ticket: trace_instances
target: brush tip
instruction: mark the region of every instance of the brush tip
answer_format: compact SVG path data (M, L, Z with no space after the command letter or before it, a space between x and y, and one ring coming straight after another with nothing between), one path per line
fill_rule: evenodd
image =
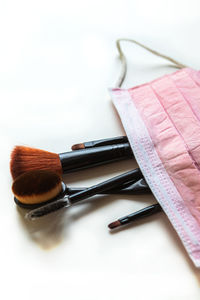
M116 221L115 221L111 223L108 225L109 229L113 229L119 227L121 224L119 220L118 220Z
M70 148L74 151L75 150L85 149L85 147L84 143L79 143L81 144L75 144Z

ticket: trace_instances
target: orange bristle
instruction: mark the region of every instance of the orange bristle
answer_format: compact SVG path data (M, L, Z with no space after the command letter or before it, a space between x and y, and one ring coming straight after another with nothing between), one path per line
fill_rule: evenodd
M60 160L58 154L38 149L28 147L20 146L16 146L13 150L11 154L10 169L13 179L17 178L20 175L26 172L34 170L50 170L55 172L59 174L60 176L62 173L62 168Z

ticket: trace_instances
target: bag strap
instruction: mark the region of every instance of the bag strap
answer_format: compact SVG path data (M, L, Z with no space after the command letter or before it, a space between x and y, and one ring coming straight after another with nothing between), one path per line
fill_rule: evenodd
M140 43L135 40L131 39L121 38L116 41L116 46L118 50L119 54L119 56L122 66L120 75L116 84L117 89L118 88L121 87L123 83L126 76L127 70L127 65L126 58L121 48L121 47L120 43L123 41L127 42L131 42L145 49L155 55L163 58L173 63L176 67L180 69L182 68L186 68L187 66L179 62L168 56L162 54Z

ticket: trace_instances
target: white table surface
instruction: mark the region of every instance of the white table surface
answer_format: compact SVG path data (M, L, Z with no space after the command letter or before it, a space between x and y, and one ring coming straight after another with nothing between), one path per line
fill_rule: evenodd
M156 201L153 196L123 196L96 197L77 206L32 223L24 220L23 216L24 212L15 206L11 189L11 177L9 171L9 158L12 147L17 144L27 145L59 153L70 150L71 144L79 142L124 134L119 118L111 102L107 89L115 84L120 68L114 41L120 37L133 38L188 65L198 69L200 65L200 4L199 0L137 1L119 0L51 1L43 0L27 1L1 0L0 5L0 128L1 142L0 181L1 187L0 216L1 223L0 230L1 243L0 248L1 299L56 299L85 300L158 299L177 300L200 299L200 271L194 267L166 216L162 213L111 234L106 224ZM128 60L128 76L123 86L130 87L173 71L168 63L131 44L123 43L123 47ZM87 186L136 167L134 160L130 160L75 173L65 176L65 182L71 186Z

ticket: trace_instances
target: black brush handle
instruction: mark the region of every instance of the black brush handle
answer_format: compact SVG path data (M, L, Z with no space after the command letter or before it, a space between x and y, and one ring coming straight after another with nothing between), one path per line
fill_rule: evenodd
M131 214L126 216L119 219L117 220L122 224L120 225L124 225L139 219L150 216L158 212L162 211L160 204L153 204Z
M130 195L135 195L142 194L151 193L151 191L148 185L144 179L141 179L133 183L132 181L120 186L120 187L118 186L117 188L105 191L106 192L100 192L100 194L111 194ZM86 189L86 187L82 187L78 188L74 187L76 188L68 188L67 191L69 195L74 194L78 192L80 192Z
M108 190L114 189L123 184L132 180L136 180L135 181L140 179L144 177L143 176L139 168L133 170L117 176L103 182L96 185L94 185L86 189L75 194L71 195L68 197L71 203L72 204L76 203L87 198L97 194L105 192Z
M149 187L144 178L142 178L137 181L133 180L121 185L120 185L115 189L108 190L105 192L99 193L102 194L110 194L129 195L137 195L151 193L151 191ZM14 196L14 200L17 205L23 208L28 209L34 209L45 205L49 203L47 202L52 202L52 200L35 204L26 204L21 202L15 197ZM76 194L74 193L80 192L86 189L86 187L74 187L70 188L64 185L66 187L64 191L56 197L59 197L57 198L64 197L67 193L67 195Z
M120 144L103 146L92 148L78 150L59 154L59 157L61 162L63 173L66 173L79 170L104 164L130 158L133 157L133 153L129 144L130 143L123 143L125 144Z
M84 144L85 148L90 148L103 146L108 145L112 145L117 144L126 143L128 142L128 138L125 136L120 136L116 137L104 139L97 140L85 142Z

